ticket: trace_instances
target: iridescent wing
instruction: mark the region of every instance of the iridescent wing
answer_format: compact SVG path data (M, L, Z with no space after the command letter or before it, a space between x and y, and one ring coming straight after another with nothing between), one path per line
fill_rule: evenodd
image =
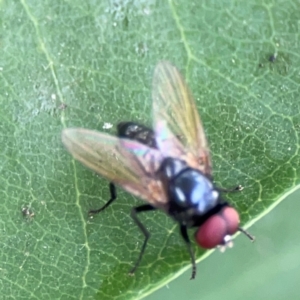
M86 166L107 179L112 182L119 185L124 189L132 194L145 200L154 206L164 209L167 203L167 198L161 182L156 177L156 172L160 165L163 158L158 150L150 148L135 141L124 139L120 139L100 132L78 128L69 128L62 131L62 140L64 145L73 156L76 159Z
M184 158L190 166L198 169L207 175L211 175L211 164L208 145L195 102L189 89L178 69L167 61L161 61L155 68L153 80L153 102L154 128L158 147L162 153L171 156Z

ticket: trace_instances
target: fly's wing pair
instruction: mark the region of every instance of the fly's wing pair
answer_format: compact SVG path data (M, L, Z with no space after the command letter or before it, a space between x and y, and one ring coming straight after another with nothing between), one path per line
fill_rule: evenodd
M134 141L126 139L122 139L95 131L79 128L69 128L62 131L62 139L63 143L67 149L73 156L77 160L87 167L111 181L119 185L124 189L132 194L145 200L152 205L163 209L167 202L167 198L163 189L162 184L156 177L156 172L160 165L163 158L161 154L158 150L150 148L144 145Z
M210 175L210 163L207 144L196 106L189 90L178 70L168 62L160 62L155 69L153 83L153 105L155 138L158 145L158 150L154 149L135 141L111 136L100 132L77 128L65 129L62 134L62 141L71 154L84 165L113 182L119 185L127 191L145 200L154 206L163 209L167 209L168 199L161 182L157 176L157 171L163 159L168 156L184 159L190 166L198 169L205 174Z
M210 176L211 172L211 163L209 154L209 150L205 135L197 109L191 93L183 78L177 68L168 62L161 62L156 66L153 79L153 87L152 91L153 103L154 129L158 147L164 155L183 159L192 167L198 169L206 175Z

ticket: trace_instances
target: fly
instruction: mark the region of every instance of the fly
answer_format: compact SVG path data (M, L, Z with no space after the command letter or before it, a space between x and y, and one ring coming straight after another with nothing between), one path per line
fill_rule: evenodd
M211 174L212 170L208 146L200 118L195 103L187 85L177 68L168 62L164 61L157 64L154 72L152 89L153 109L153 129L131 122L119 123L118 128L118 137L82 128L72 128L64 129L62 133L62 141L73 157L91 169L109 180L110 184L111 199L101 208L90 213L97 213L107 208L116 198L115 183L128 192L144 200L147 203L131 209L131 216L145 237L139 256L130 273L133 274L139 265L145 250L150 234L138 217L139 213L159 209L163 211L174 219L179 225L181 236L186 244L191 259L192 267L191 279L195 278L196 272L196 266L194 254L188 233L188 228L196 228L195 237L197 244L203 248L210 249L219 246L224 247L232 245L231 236L238 231L244 232L251 240L255 240L251 235L239 227L239 213L221 197L221 190L214 186Z

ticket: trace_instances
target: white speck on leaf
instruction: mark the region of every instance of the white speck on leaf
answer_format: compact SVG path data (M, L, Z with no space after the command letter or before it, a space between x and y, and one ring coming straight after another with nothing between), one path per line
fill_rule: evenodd
M113 124L109 123L104 123L103 127L101 128L105 129L109 129L113 127Z

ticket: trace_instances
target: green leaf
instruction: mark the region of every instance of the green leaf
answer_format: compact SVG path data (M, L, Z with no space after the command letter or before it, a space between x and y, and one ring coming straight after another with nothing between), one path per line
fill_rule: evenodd
M154 66L159 60L166 59L177 65L186 77L196 100L211 148L215 180L219 186L229 187L241 183L245 191L225 196L239 210L243 224L257 219L278 203L284 195L299 185L299 143L300 121L298 92L299 88L298 21L297 1L225 1L215 2L159 1L28 1L1 1L0 62L0 138L2 149L0 153L1 237L0 267L2 295L7 298L28 299L139 299L178 275L190 266L189 255L173 221L160 212L145 214L142 218L152 235L142 262L134 277L126 276L139 253L143 238L129 216L131 207L142 202L118 189L118 201L103 213L90 220L87 215L88 209L101 207L109 198L107 182L74 161L62 146L60 138L61 129L68 127L83 127L113 133L119 121L132 120L151 125L151 79ZM204 259L202 250L197 249L198 260ZM105 128L110 124L115 125L110 129Z

